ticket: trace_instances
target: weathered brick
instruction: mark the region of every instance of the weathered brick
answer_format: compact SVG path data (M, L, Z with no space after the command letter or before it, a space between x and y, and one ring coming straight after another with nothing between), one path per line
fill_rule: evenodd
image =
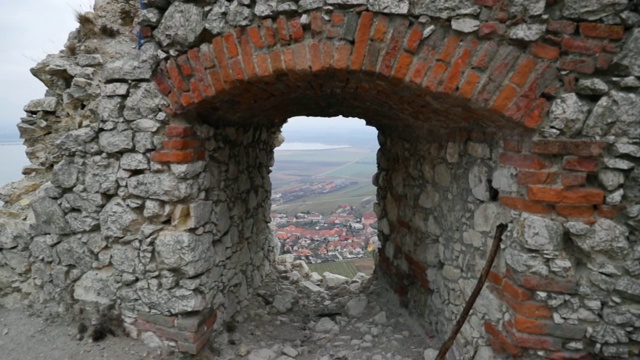
M529 185L534 185L551 184L555 183L557 176L557 172L553 171L519 171L516 177L518 184Z
M572 172L568 173L561 173L561 182L562 186L568 187L577 186L582 186L586 185L587 178L587 174L583 172Z
M565 34L572 34L575 32L577 24L575 22L567 20L549 20L547 23L547 31Z
M560 48L550 45L538 41L530 44L529 48L529 52L534 56L543 59L551 60L559 58L560 53Z
M499 112L504 112L509 106L516 97L519 92L517 88L510 84L506 84L498 94L495 99L491 107L493 109Z
M478 45L477 39L469 37L460 47L457 57L453 60L440 89L441 91L449 94L453 93L461 79Z
M162 163L187 163L196 160L196 157L193 151L157 151L151 154L151 161Z
M384 42L388 29L390 21L388 16L380 14L376 16L376 24L374 28L373 32L371 36L371 40L377 42Z
M424 28L419 24L415 24L412 28L406 41L404 48L404 50L413 54L416 54L419 46L422 39L423 32L422 28Z
M441 50L441 51L436 59L444 62L448 62L452 59L456 52L456 50L461 41L460 37L456 35L449 35L444 43L444 45Z
M593 205L576 205L560 204L556 204L555 208L558 215L568 218L592 218L595 213L595 209L594 209Z
M290 43L291 39L291 38L287 22L286 16L282 15L281 14L276 21L277 34L279 43L282 45L286 45Z
M581 22L579 25L579 29L580 33L584 36L599 38L604 38L616 40L621 40L624 36L624 26L620 25L611 25L599 23L587 22Z
M591 74L595 71L596 65L594 58L585 58L570 56L565 56L559 61L558 67L563 70L567 70L574 71L585 74Z
M171 139L163 141L163 148L170 150L179 150L192 149L197 148L201 146L201 140L197 139Z
M235 38L234 33L228 33L223 35L223 38L225 46L226 51L229 58L233 58L238 56L239 54L238 46Z
M509 279L505 279L503 284L502 291L503 291L514 299L520 301L527 301L533 299L533 296L530 290L524 289L516 285Z
M567 339L582 339L582 338L586 332L586 326L575 325L567 324L569 323L557 324L548 320L527 318L516 314L513 320L514 329L521 332L531 334L549 335Z
M407 75L409 71L414 58L414 56L408 53L402 52L398 58L396 62L392 76L398 79L404 79Z
M588 39L576 37L567 37L562 40L561 45L563 51L574 52L591 55L596 54L602 51L603 47L603 43L598 40Z
M247 28L247 33L250 39L252 44L255 48L260 49L264 48L265 44L264 44L260 30L257 26L251 26Z
M577 290L577 281L572 277L566 278L562 278L550 275L548 276L541 276L530 274L526 274L515 272L511 268L507 268L506 277L513 280L517 284L528 289L536 291L546 291L563 293L568 294L574 294Z
M481 75L475 71L471 70L467 72L467 73L458 91L458 95L459 95L467 99L469 99L473 96L475 89L477 85L481 79Z
M365 56L368 43L369 35L371 28L373 24L374 14L371 12L365 12L361 14L360 19L355 37L355 42L353 50L353 54L351 58L350 67L352 69L361 69Z
M166 136L169 137L189 137L193 135L194 131L193 127L186 125L168 125L166 129Z
M523 351L522 349L517 346L512 344L510 340L494 325L487 321L485 321L484 324L485 331L493 348L499 352L505 352L516 358L519 358Z
M594 158L581 157L573 156L566 156L563 160L563 169L568 170L582 171L589 172L594 172L598 170L599 166L598 159Z
M492 42L487 42L480 46L475 57L472 61L472 67L475 68L484 70L489 67L498 50L498 46L495 42L491 41Z
M522 169L539 170L548 168L549 166L548 162L545 161L536 155L532 154L526 154L506 152L501 154L500 155L500 164L513 166Z
M540 139L532 141L532 153L543 154L563 155L567 154L581 156L600 156L603 152L607 144L601 141L569 140L557 140Z
M481 24L478 30L478 37L482 39L486 38L501 37L505 34L507 29L505 25L497 22L487 22Z
M410 22L406 19L396 20L393 26L393 29L390 38L388 42L378 70L380 74L387 76L391 75L395 61L402 47L404 38Z
M598 205L598 216L606 218L611 218L609 219L615 218L620 211L624 210L625 207L622 205L614 205L616 206L608 205Z
M524 211L529 213L546 215L551 214L553 210L550 206L518 197L504 196L500 196L499 200L501 204L515 210L520 211Z
M528 188L528 198L532 200L548 202L574 204L602 204L604 200L604 191L597 189L569 188L569 189L558 187L551 187L534 185L530 185Z
M298 17L294 17L296 18L291 19L289 23L289 26L291 30L291 36L294 42L296 42L304 40L304 33L303 28L300 22L300 18Z

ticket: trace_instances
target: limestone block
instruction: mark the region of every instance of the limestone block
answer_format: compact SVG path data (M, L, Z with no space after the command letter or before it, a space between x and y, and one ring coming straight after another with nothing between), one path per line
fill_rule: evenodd
M562 15L569 18L573 18L595 20L619 11L624 10L629 0L566 0L562 9Z
M470 0L419 0L411 3L410 12L414 15L427 15L442 18L449 18L461 15L477 15L481 10L479 6L475 5L474 1Z
M85 273L74 285L74 298L81 301L94 302L101 304L109 304L114 302L116 297L117 285L114 281L113 275L114 269L110 267L108 267L98 270L92 270Z
M165 47L170 45L177 49L184 50L195 44L198 37L204 28L204 11L202 7L190 3L174 2L164 14L160 23L153 33L155 39L161 46Z
M64 216L65 214L55 200L53 200L47 197L40 197L33 200L30 204L36 220L36 229L37 233L42 234L50 233L53 234L64 234L69 232L70 228Z
M595 252L601 252L612 259L624 259L629 252L629 244L627 238L630 232L627 228L608 219L600 219L592 226L577 222L570 222L565 225L570 234L571 238L576 245L588 253Z
M123 115L125 119L131 121L146 118L154 118L163 107L164 99L157 87L154 83L150 82L136 84L131 87L129 96L124 103Z
M118 197L114 197L109 201L100 214L100 224L102 235L106 238L117 238L137 234L142 224L143 220L134 210L130 209L122 199Z
M582 130L583 134L589 136L604 136L608 135L621 136L625 136L636 139L640 138L640 109L637 105L640 101L640 95L617 91L612 91L608 94L600 99L587 119Z
M509 38L517 40L528 41L534 41L538 39L543 36L546 30L546 24L539 24L523 23L514 26L510 28L509 33Z
M36 113L41 111L48 112L55 112L58 101L56 97L47 97L39 99L31 100L28 104L23 107L23 111L31 113Z
M555 100L553 102L549 111L550 127L560 130L567 136L572 136L579 132L582 128L589 112L589 107L587 103L581 100L573 93L572 93L562 95Z
M99 145L101 150L107 153L124 152L133 149L133 132L129 130L123 131L114 130L112 131L104 131L99 134Z
M394 14L407 14L409 10L409 6L410 4L409 0L368 0L368 6L370 11L385 13Z
M179 180L176 176L171 173L147 173L129 178L127 182L127 188L130 194L144 198L148 198L165 201L176 201L186 198L191 195L194 185L192 180Z
M192 277L203 273L209 269L214 265L214 258L212 242L214 237L210 234L205 234L200 236L185 232L164 231L159 234L155 244L155 249L156 259L158 263L158 269L178 269L183 272L189 277Z

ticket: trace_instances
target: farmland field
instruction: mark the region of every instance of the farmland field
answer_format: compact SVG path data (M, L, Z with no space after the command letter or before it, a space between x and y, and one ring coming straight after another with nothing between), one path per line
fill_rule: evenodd
M329 262L314 264L308 264L309 269L313 272L317 272L319 274L326 272L344 276L352 279L358 272L362 272L371 275L374 267L374 263L372 258L364 258L362 259L353 259L334 262Z

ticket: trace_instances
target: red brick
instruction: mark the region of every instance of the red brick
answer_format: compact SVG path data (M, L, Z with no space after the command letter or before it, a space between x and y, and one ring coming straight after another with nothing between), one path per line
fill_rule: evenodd
M295 69L294 51L290 48L287 48L283 50L282 54L282 58L284 66L284 71L293 72ZM276 73L274 68L274 74Z
M574 71L585 74L592 74L595 70L596 64L593 58L584 58L568 56L569 57L564 57L559 61L558 67L563 70L569 70Z
M314 41L309 44L308 52L309 54L311 65L311 71L316 72L322 70L323 66L322 59L322 51L319 43Z
M528 188L528 199L533 200L558 203L577 204L602 204L604 200L604 191L597 189L568 189L555 187L551 187L530 185Z
M533 171L519 171L516 177L518 184L529 185L534 185L551 184L555 183L557 176L557 172Z
M509 279L505 279L503 285L502 290L514 299L520 301L525 301L533 299L531 291L522 288L516 285Z
M501 288L504 280L504 276L503 275L493 271L490 271L488 278L489 281L495 285Z
M594 158L579 157L573 156L566 156L563 160L563 169L568 170L582 171L589 172L596 172L599 167L598 163L598 159Z
M404 49L408 52L413 53L411 54L416 54L419 46L422 39L423 33L421 24L415 24L412 28L406 41Z
M575 279L571 278L562 278L554 276L541 276L530 274L524 274L515 272L509 268L507 270L507 277L513 280L517 284L521 285L523 287L536 291L543 291L556 292L570 294L577 292L577 283Z
M506 84L503 88L499 93L490 108L499 112L504 112L509 106L515 98L518 93L518 89L510 84Z
M484 326L485 330L488 335L489 340L493 348L498 352L505 352L511 355L516 358L520 358L521 353L522 354L523 350L517 346L512 344L507 338L496 326L492 324L485 320Z
M485 42L477 52L476 56L472 62L472 67L475 68L484 70L488 68L496 54L498 49L498 45L494 42Z
M291 36L294 42L300 41L304 39L304 33L303 28L300 22L300 19L301 18L297 17L290 20L289 24L291 31Z
M478 90L474 98L477 104L482 105L488 105L489 101L501 87L507 76L509 71L516 61L520 54L520 50L512 46L504 45L498 52L492 63L492 65L484 81Z
M598 23L586 22L581 22L579 25L579 29L580 33L584 36L599 38L604 38L616 40L621 40L624 36L624 27L621 25L610 25Z
M396 21L393 26L393 29L389 40L386 46L386 50L380 63L378 71L383 75L389 76L392 72L395 61L403 45L403 41L409 25L409 21L405 19L401 19Z
M623 210L624 208L623 206L617 205L619 206L603 205L598 205L598 214L600 217L609 218L611 219L616 217L619 211Z
M527 82L529 78L532 74L538 63L536 60L531 57L527 56L523 56L520 62L517 66L515 70L510 79L511 83L521 88Z
M265 45L263 41L261 36L260 31L257 26L251 26L247 28L247 33L254 47L260 49L264 47Z
M562 350L562 340L560 339L544 336L524 334L517 331L513 331L512 336L514 343L521 347L531 349L536 349L553 351L557 351Z
M544 204L528 200L522 198L507 196L500 196L499 200L501 204L510 208L518 211L522 211L534 214L538 214L547 215L552 213L552 208Z
M596 54L602 51L603 47L603 43L601 41L576 37L567 37L562 40L561 45L563 51L574 52L591 55Z
M558 215L568 218L592 218L595 213L595 208L591 205L578 205L556 204L555 208Z
M376 18L376 25L371 36L371 40L377 42L382 42L385 40L389 25L389 17L385 15L378 15Z
M171 92L171 87L168 80L165 75L159 72L153 77L153 80L161 93L166 96L167 95Z
M182 55L178 56L176 60L177 64L179 67L180 71L184 77L185 79L189 79L193 74L193 70L189 61L187 53Z
M182 106L187 107L194 103L194 100L191 94L192 93L186 92L184 93L182 93L180 97L180 102Z
M353 54L351 58L350 68L356 70L361 69L365 56L368 43L369 35L373 22L374 14L371 12L363 12L360 18L355 38L355 44L353 50Z
M236 59L231 59L229 66L232 74L232 78L237 81L242 81L246 79L246 74L245 74L241 59L235 58Z
M567 339L582 339L586 331L586 326L576 325L572 325L567 323L561 324L556 324L552 321L539 319L533 319L517 315L513 319L513 328L518 331L529 334L550 335L556 337Z
M565 34L572 34L575 32L577 24L575 22L566 20L551 20L547 22L547 31Z
M201 146L201 140L197 139L172 139L163 141L163 146L165 149L176 150L181 150L192 149L197 148Z
M476 39L470 36L460 47L461 48L457 57L453 60L450 68L445 77L444 81L440 90L451 95L456 88L462 76L467 68L470 61L476 50L478 43Z
M234 34L232 33L228 33L223 36L223 38L228 57L233 58L238 56L239 54L238 46L237 46Z
M224 90L224 83L222 79L222 75L220 73L217 69L212 69L207 72L210 81L216 93L221 91Z
M508 296L503 293L502 297L507 303L514 313L525 317L536 318L552 318L552 311L545 305L529 301L519 301Z
M189 90L178 68L178 65L172 57L167 63L167 72L170 80L173 85L173 88L179 92L183 92Z
M219 36L212 39L212 46L219 69L223 82L230 83L233 79L233 75L229 67L227 55L225 54L224 47L224 42L223 37Z
M601 53L596 55L596 68L600 70L606 70L610 66L613 61L613 56L609 54L605 54Z
M541 170L549 167L548 163L537 156L532 154L528 154L512 153L507 152L500 154L500 164L504 165L508 165L516 167L520 169Z
M339 27L343 25L344 21L345 18L343 13L337 12L333 12L331 16L331 24L334 26Z
M568 154L580 156L598 156L602 155L607 144L601 141L575 140L549 140L541 139L532 141L532 153L543 154L561 155Z
M291 39L289 31L287 24L287 20L285 16L281 15L276 21L278 40L280 44L285 45L289 43Z
M451 60L455 54L458 47L461 41L460 37L452 34L448 36L441 51L436 59L446 62L452 61Z
M145 39L146 39L151 37L153 33L153 29L149 26L141 26L139 32L140 36Z
M561 182L562 186L568 187L577 186L582 186L586 185L587 178L587 174L583 172L570 172L561 174Z
M322 33L324 31L325 27L324 21L322 15L322 13L318 11L313 11L311 14L311 30L313 35L318 35Z
M166 136L169 137L179 137L183 138L192 136L194 134L194 130L193 127L184 125L168 125L166 129Z
M532 55L542 59L552 60L558 58L561 50L557 47L540 42L535 42L530 44L529 51Z
M190 81L190 93L194 103L196 104L201 102L204 98L203 93L201 89L200 83L197 78L192 78Z
M199 54L200 62L205 69L208 69L213 67L216 66L212 47L210 43L204 43L200 46L199 50Z
M527 114L522 123L527 127L534 129L544 120L544 116L549 110L550 106L547 100L543 98L539 98L535 103L531 111Z
M285 72L284 61L283 63L282 53L278 50L272 50L268 55L270 62L270 66L272 74L277 75L282 73Z
M273 21L270 19L264 19L262 22L262 27L264 35L264 41L266 45L270 47L275 45L277 41L275 33Z
M307 46L303 43L299 43L293 46L295 62L295 66L296 70L301 71L308 71L310 68L310 64L309 57L307 53Z
M269 57L267 54L261 53L256 55L256 70L257 74L261 77L265 77L270 75L271 73L269 61Z
M338 47L335 53L335 57L334 64L335 68L343 70L347 69L349 62L350 57L353 49L351 45L346 43L341 43Z
M394 70L392 76L398 79L404 79L408 73L414 58L414 56L406 52L402 52L396 62Z
M499 37L503 36L506 32L506 25L496 22L488 22L481 24L478 30L478 37L482 39L486 38Z
M478 72L470 70L467 74L458 91L458 95L459 95L467 99L469 99L473 96L475 89L477 85L481 80L481 76Z
M432 91L436 91L438 84L446 72L448 66L441 62L437 62L433 67L427 76L425 80L424 86Z
M151 161L162 163L187 163L196 160L196 157L193 151L157 151L151 154Z

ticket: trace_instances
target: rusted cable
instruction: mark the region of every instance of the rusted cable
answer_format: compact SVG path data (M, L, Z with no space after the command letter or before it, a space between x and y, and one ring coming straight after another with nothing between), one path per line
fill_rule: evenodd
M492 246L487 260L474 289L466 303L464 308L453 328L448 338L441 347L436 357L436 360L444 360L448 352L465 322L479 295L487 279L497 254L502 237L507 228L507 224L498 224L496 229Z

